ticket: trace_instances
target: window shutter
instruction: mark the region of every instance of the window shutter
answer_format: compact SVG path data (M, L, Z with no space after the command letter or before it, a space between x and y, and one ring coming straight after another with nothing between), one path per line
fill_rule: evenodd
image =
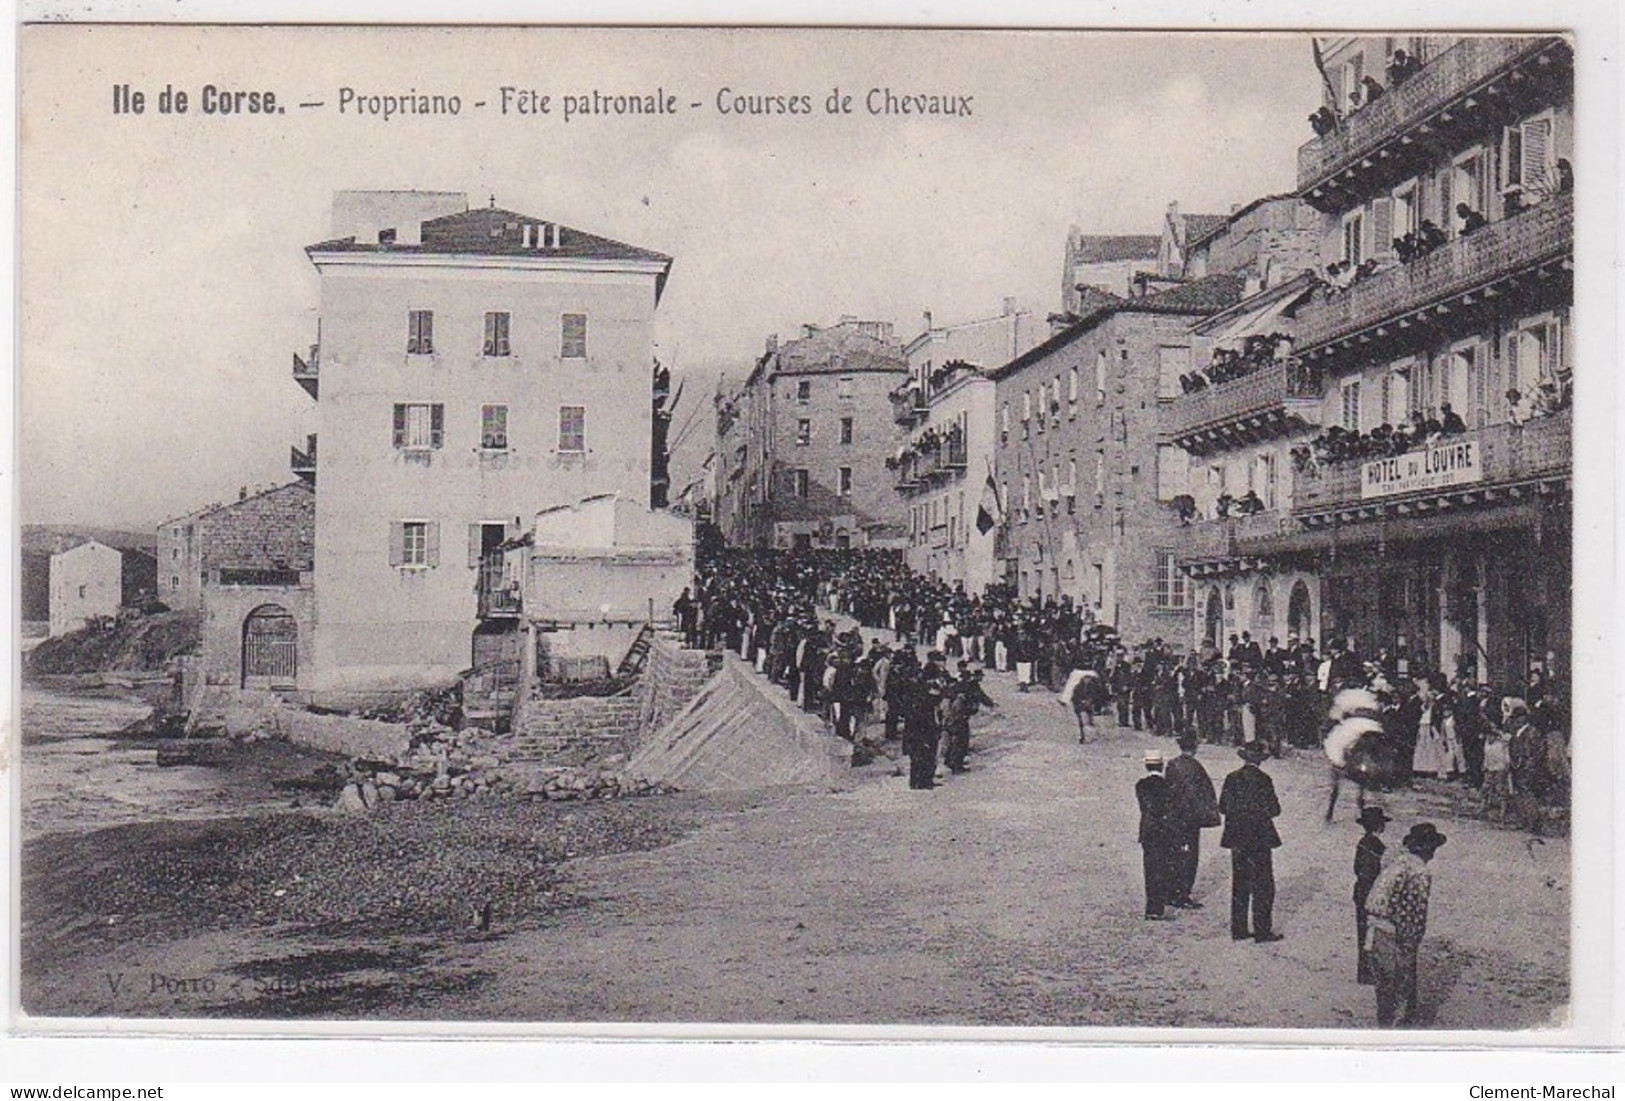
M469 523L468 528L468 567L476 567L481 564L483 531L482 525L478 523Z
M403 448L406 443L406 431L407 413L405 404L394 404L393 409L393 446L397 449Z
M1377 257L1385 257L1392 253L1392 240L1395 235L1393 214L1394 204L1392 198L1385 197L1374 200L1372 210L1373 244L1370 255Z
M426 542L427 546L426 561L429 567L438 567L440 560L440 550L439 523L432 521L426 524Z
M1529 185L1540 187L1543 191L1548 190L1555 191L1556 181L1550 158L1552 147L1552 120L1548 118L1527 121L1522 127L1522 179Z
M431 448L440 449L443 444L444 406L438 402L430 406L430 418Z
M400 521L392 521L390 525L389 561L391 567L400 567L404 561L404 523Z
M1438 180L1437 199L1439 218L1436 224L1448 234L1455 223L1454 205L1452 201L1452 167L1448 166L1439 173Z

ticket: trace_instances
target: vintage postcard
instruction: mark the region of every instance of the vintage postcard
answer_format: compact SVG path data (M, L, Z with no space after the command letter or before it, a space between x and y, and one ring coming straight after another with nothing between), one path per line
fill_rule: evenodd
M14 1028L182 1028L241 1021L269 1031L406 1021L452 1033L497 1023L567 1031L777 1026L850 1037L996 1027L1058 1040L1140 1029L1364 1042L1570 1043L1576 1031L1579 776L1608 776L1607 726L1571 743L1577 696L1605 684L1604 652L1576 653L1599 604L1577 572L1576 425L1609 402L1575 265L1579 164L1576 36L1556 30L1335 33L720 27L38 25L19 28L19 717Z

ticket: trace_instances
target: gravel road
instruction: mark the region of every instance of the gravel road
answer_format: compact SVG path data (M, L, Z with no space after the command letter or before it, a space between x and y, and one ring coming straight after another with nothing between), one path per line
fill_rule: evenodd
M911 792L889 765L848 791L773 791L726 797L679 795L604 804L478 803L392 807L371 819L292 813L242 822L183 822L35 839L25 851L24 1003L32 1013L448 1020L904 1025L1367 1027L1374 1017L1372 991L1353 982L1352 806L1330 827L1320 821L1326 781L1318 758L1270 762L1284 807L1277 863L1279 944L1233 943L1227 933L1229 866L1208 832L1196 894L1208 905L1165 924L1143 922L1133 789L1150 736L1108 727L1102 740L1080 747L1070 717L1047 692L1019 696L1002 676L990 684L1002 708L979 721L972 770L929 792ZM1445 816L1418 794L1390 797L1394 841L1424 808L1451 838L1435 861L1434 906L1422 960L1422 1025L1443 1028L1532 1029L1562 1021L1568 986L1569 845ZM1216 782L1239 762L1226 750L1202 750ZM492 928L475 929L469 911L492 900ZM209 879L233 885L194 897Z

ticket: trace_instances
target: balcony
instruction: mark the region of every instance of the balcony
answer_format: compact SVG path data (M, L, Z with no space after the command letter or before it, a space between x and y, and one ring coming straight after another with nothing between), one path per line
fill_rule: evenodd
M1533 289L1558 287L1572 265L1573 235L1573 195L1562 193L1506 219L1489 224L1414 261L1388 269L1337 293L1321 290L1297 311L1297 348L1304 359L1326 358L1360 347L1364 351L1377 351L1370 345L1422 338L1424 329L1455 313L1468 314L1486 301Z
M319 367L319 345L314 344L310 346L308 359L296 353L293 354L292 374L295 381L314 399L318 397Z
M1345 118L1338 130L1305 143L1298 151L1298 190L1309 203L1324 211L1342 210L1362 197L1394 184L1456 141L1545 101L1572 84L1572 53L1566 40L1552 37L1468 37L1432 59L1407 81Z
M1162 411L1163 432L1169 441L1195 455L1285 435L1315 423L1322 394L1322 378L1319 369L1294 358L1275 361L1245 376L1176 397Z
M481 619L511 619L519 617L522 610L521 586L518 580L511 577L506 568L503 554L487 555L480 565L477 586L477 616Z
M1194 522L1179 529L1179 545L1176 553L1180 565L1193 577L1205 577L1257 568L1270 548L1270 542L1297 525L1291 516L1281 511L1266 511L1245 516L1235 516Z
M1533 419L1520 426L1505 424L1446 439L1446 443L1477 442L1479 476L1458 484L1393 492L1371 489L1362 485L1367 462L1354 460L1321 467L1318 471L1295 474L1293 516L1309 528L1397 515L1436 514L1464 506L1526 499L1555 483L1567 480L1571 470L1572 434L1572 409L1562 411Z
M889 394L892 403L895 423L908 427L925 416L928 411L928 399L923 390L917 385L911 385Z
M317 466L317 435L313 433L307 436L307 444L304 450L290 446L290 471L306 483L315 484Z

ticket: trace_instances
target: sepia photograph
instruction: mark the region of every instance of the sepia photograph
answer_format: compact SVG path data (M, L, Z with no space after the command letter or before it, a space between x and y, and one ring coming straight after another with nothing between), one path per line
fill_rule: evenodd
M1575 410L1612 396L1578 370L1575 310L1576 50L1566 30L1350 32L896 28L29 24L18 27L17 697L15 1028L240 1022L281 1030L314 1022L840 1029L1019 1029L1084 1040L1096 1029L1350 1031L1379 1044L1571 1035L1576 977L1576 722Z

